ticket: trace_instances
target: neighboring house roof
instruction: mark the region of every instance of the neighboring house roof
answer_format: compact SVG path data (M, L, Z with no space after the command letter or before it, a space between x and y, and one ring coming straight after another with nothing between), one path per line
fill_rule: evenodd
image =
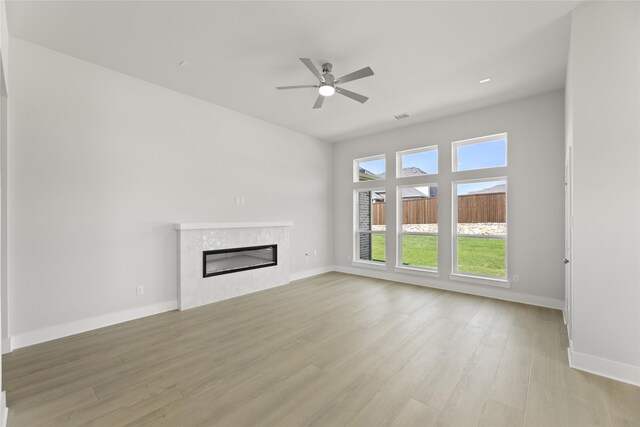
M428 173L417 167L407 167L402 169L402 177L419 176L423 175L427 175Z
M403 199L410 198L418 198L429 197L429 195L413 187L404 187L406 188L402 188L402 197Z
M369 171L362 167L359 167L359 171L360 181L365 181L378 179L379 175L376 174L370 171Z
M407 177L416 176L427 175L428 173L417 167L407 167L402 169L402 177ZM366 178L363 180L367 180L367 176L370 179L377 179L376 177L382 178L386 178L386 171L379 174L376 174L370 171L369 171L362 167L359 168L359 173L361 177Z
M505 193L506 191L506 185L504 184L499 184L494 186L487 188L481 190L471 191L467 194L478 194L497 193Z
M420 187L429 189L429 194L428 194L413 187L406 187L402 189L402 199L415 199L422 198L437 197L437 187ZM374 195L372 198L377 201L385 201L386 197L386 191L383 190L379 191L373 191Z

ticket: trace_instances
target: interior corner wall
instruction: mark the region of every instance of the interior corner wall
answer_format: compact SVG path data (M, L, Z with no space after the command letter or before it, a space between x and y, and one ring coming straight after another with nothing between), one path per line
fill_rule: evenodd
M573 10L567 86L567 134L573 147L573 295L571 309L572 349L572 366L640 385L640 81L640 2L588 2Z
M564 301L564 270L562 262L564 254L564 95L561 90L511 102L337 144L334 151L334 185L335 199L334 238L335 264L339 270L394 280L517 301L561 309ZM519 275L519 281L509 289L449 280L451 268L451 208L452 179L470 179L486 173L508 177L508 260L510 276ZM434 278L394 272L396 244L396 231L395 186L408 182L395 179L396 151L436 145L439 153L438 200L440 278ZM352 265L353 239L353 160L381 154L386 156L386 180L388 204L385 215L387 219L387 256L386 271L368 269ZM498 168L494 171L470 171L453 175L451 171L451 142L504 132L508 133L508 168Z
M71 324L78 325L89 318L112 319L111 314L144 312L146 307L168 307L177 300L177 235L172 224L182 222L294 221L291 231L292 274L299 276L331 267L332 259L332 213L332 144L304 135L12 37L10 54L12 91L9 101L8 190L10 333L16 345L34 342L47 336L38 332ZM236 205L236 196L244 197L247 204ZM136 296L136 287L143 285L145 294Z

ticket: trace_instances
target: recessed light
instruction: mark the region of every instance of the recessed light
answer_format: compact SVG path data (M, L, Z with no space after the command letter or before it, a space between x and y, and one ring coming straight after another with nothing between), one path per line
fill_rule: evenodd
M480 83L486 83L491 81L491 78L487 78L480 80L479 84Z
M183 68L189 68L192 64L190 62L184 61L180 61L178 65Z

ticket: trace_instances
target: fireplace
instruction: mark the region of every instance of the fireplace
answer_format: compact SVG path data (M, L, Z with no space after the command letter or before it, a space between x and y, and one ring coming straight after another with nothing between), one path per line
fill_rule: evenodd
M236 272L274 266L278 265L277 245L268 245L233 248L218 250L211 250L203 251L203 277L207 277L221 275Z

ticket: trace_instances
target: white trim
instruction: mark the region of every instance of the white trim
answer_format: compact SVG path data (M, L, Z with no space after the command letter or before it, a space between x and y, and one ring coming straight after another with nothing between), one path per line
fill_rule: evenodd
M424 274L420 272L428 271L432 276L435 272L435 277L439 277L440 260L438 256L438 250L440 243L439 233L407 232L403 232L403 218L404 200L402 196L402 190L406 188L429 187L439 188L437 182L428 182L422 181L415 184L405 184L396 186L396 251L395 270L408 268L402 263L403 255L403 235L419 235L436 237L436 247L437 265L436 269L412 268L416 271L407 271L411 274ZM438 200L438 196L434 197L427 197L427 199L434 199Z
M380 234L385 235L385 258L386 256L386 237L387 233L386 226L384 231L360 230L359 225L359 192L366 192L373 193L379 191L385 191L385 210L389 210L387 200L388 200L386 187L377 187L372 187L354 188L352 195L352 255L352 259L357 261L353 261L355 267L355 262L369 264L369 262L360 260L360 252L359 233ZM371 226L373 226L373 214L371 214ZM371 193L370 196L370 206L372 205L371 200ZM374 265L378 265L377 261ZM385 216L387 216L385 211Z
M509 228L509 201L508 176L491 177L455 180L451 181L451 185L452 196L451 201L452 205L451 232L451 267L450 280L459 280L451 276L462 276L468 279L474 278L471 280L464 280L473 283L488 284L493 286L510 287L508 280L509 276L509 246L508 242ZM462 234L458 234L458 192L457 185L466 183L485 182L490 183L500 181L504 181L505 189L505 236L499 236L469 235ZM458 272L458 243L457 238L488 238L505 241L505 277L486 277ZM484 280L503 280L508 285L493 284Z
M327 273L334 271L334 266L330 265L328 266L320 267L299 272L291 273L289 281L291 282L311 277Z
M637 386L640 386L640 367L619 362L612 360L574 351L571 344L567 349L570 367L605 377Z
M293 226L293 221L280 221L278 222L244 222L222 223L179 223L175 224L175 229L180 230L209 229L241 228L251 228L274 227L288 227Z
M359 261L352 261L352 266L357 267L364 268L368 268L378 270L387 270L387 268L386 263L378 262L370 261L372 262L366 261L361 261L363 260Z
M395 266L393 271L400 273L412 274L420 276L438 278L441 276L437 270L433 270L424 268L404 266Z
M3 390L0 396L0 427L5 427L7 426L8 414L8 410L6 402L6 392L4 391Z
M510 284L509 280L470 275L467 275L459 273L452 273L448 276L450 280L468 283L479 284L483 285L494 286L504 288L510 288Z
M177 309L178 307L178 300L173 300L160 303L106 314L52 326L12 336L12 343L13 349L16 349L81 333L108 326Z
M380 181L384 181L386 177L386 156L384 153L379 155L370 156L353 160L353 182L356 183L365 182ZM359 172L359 164L362 162L372 161L375 160L385 160L385 178L381 177L377 179L365 181L360 181Z
M12 350L12 346L11 337L7 337L7 338L2 339L1 348L2 354L6 354L11 352Z
M433 279L425 277L421 280L415 276L405 275L399 277L402 273L379 272L372 270L358 269L342 266L336 266L334 271L345 273L387 280L397 282L420 286L445 290L491 298L537 306L561 310L563 304L562 300L553 298L519 293L500 288L488 286L483 287L477 286L470 286L463 284L449 283L440 279Z

